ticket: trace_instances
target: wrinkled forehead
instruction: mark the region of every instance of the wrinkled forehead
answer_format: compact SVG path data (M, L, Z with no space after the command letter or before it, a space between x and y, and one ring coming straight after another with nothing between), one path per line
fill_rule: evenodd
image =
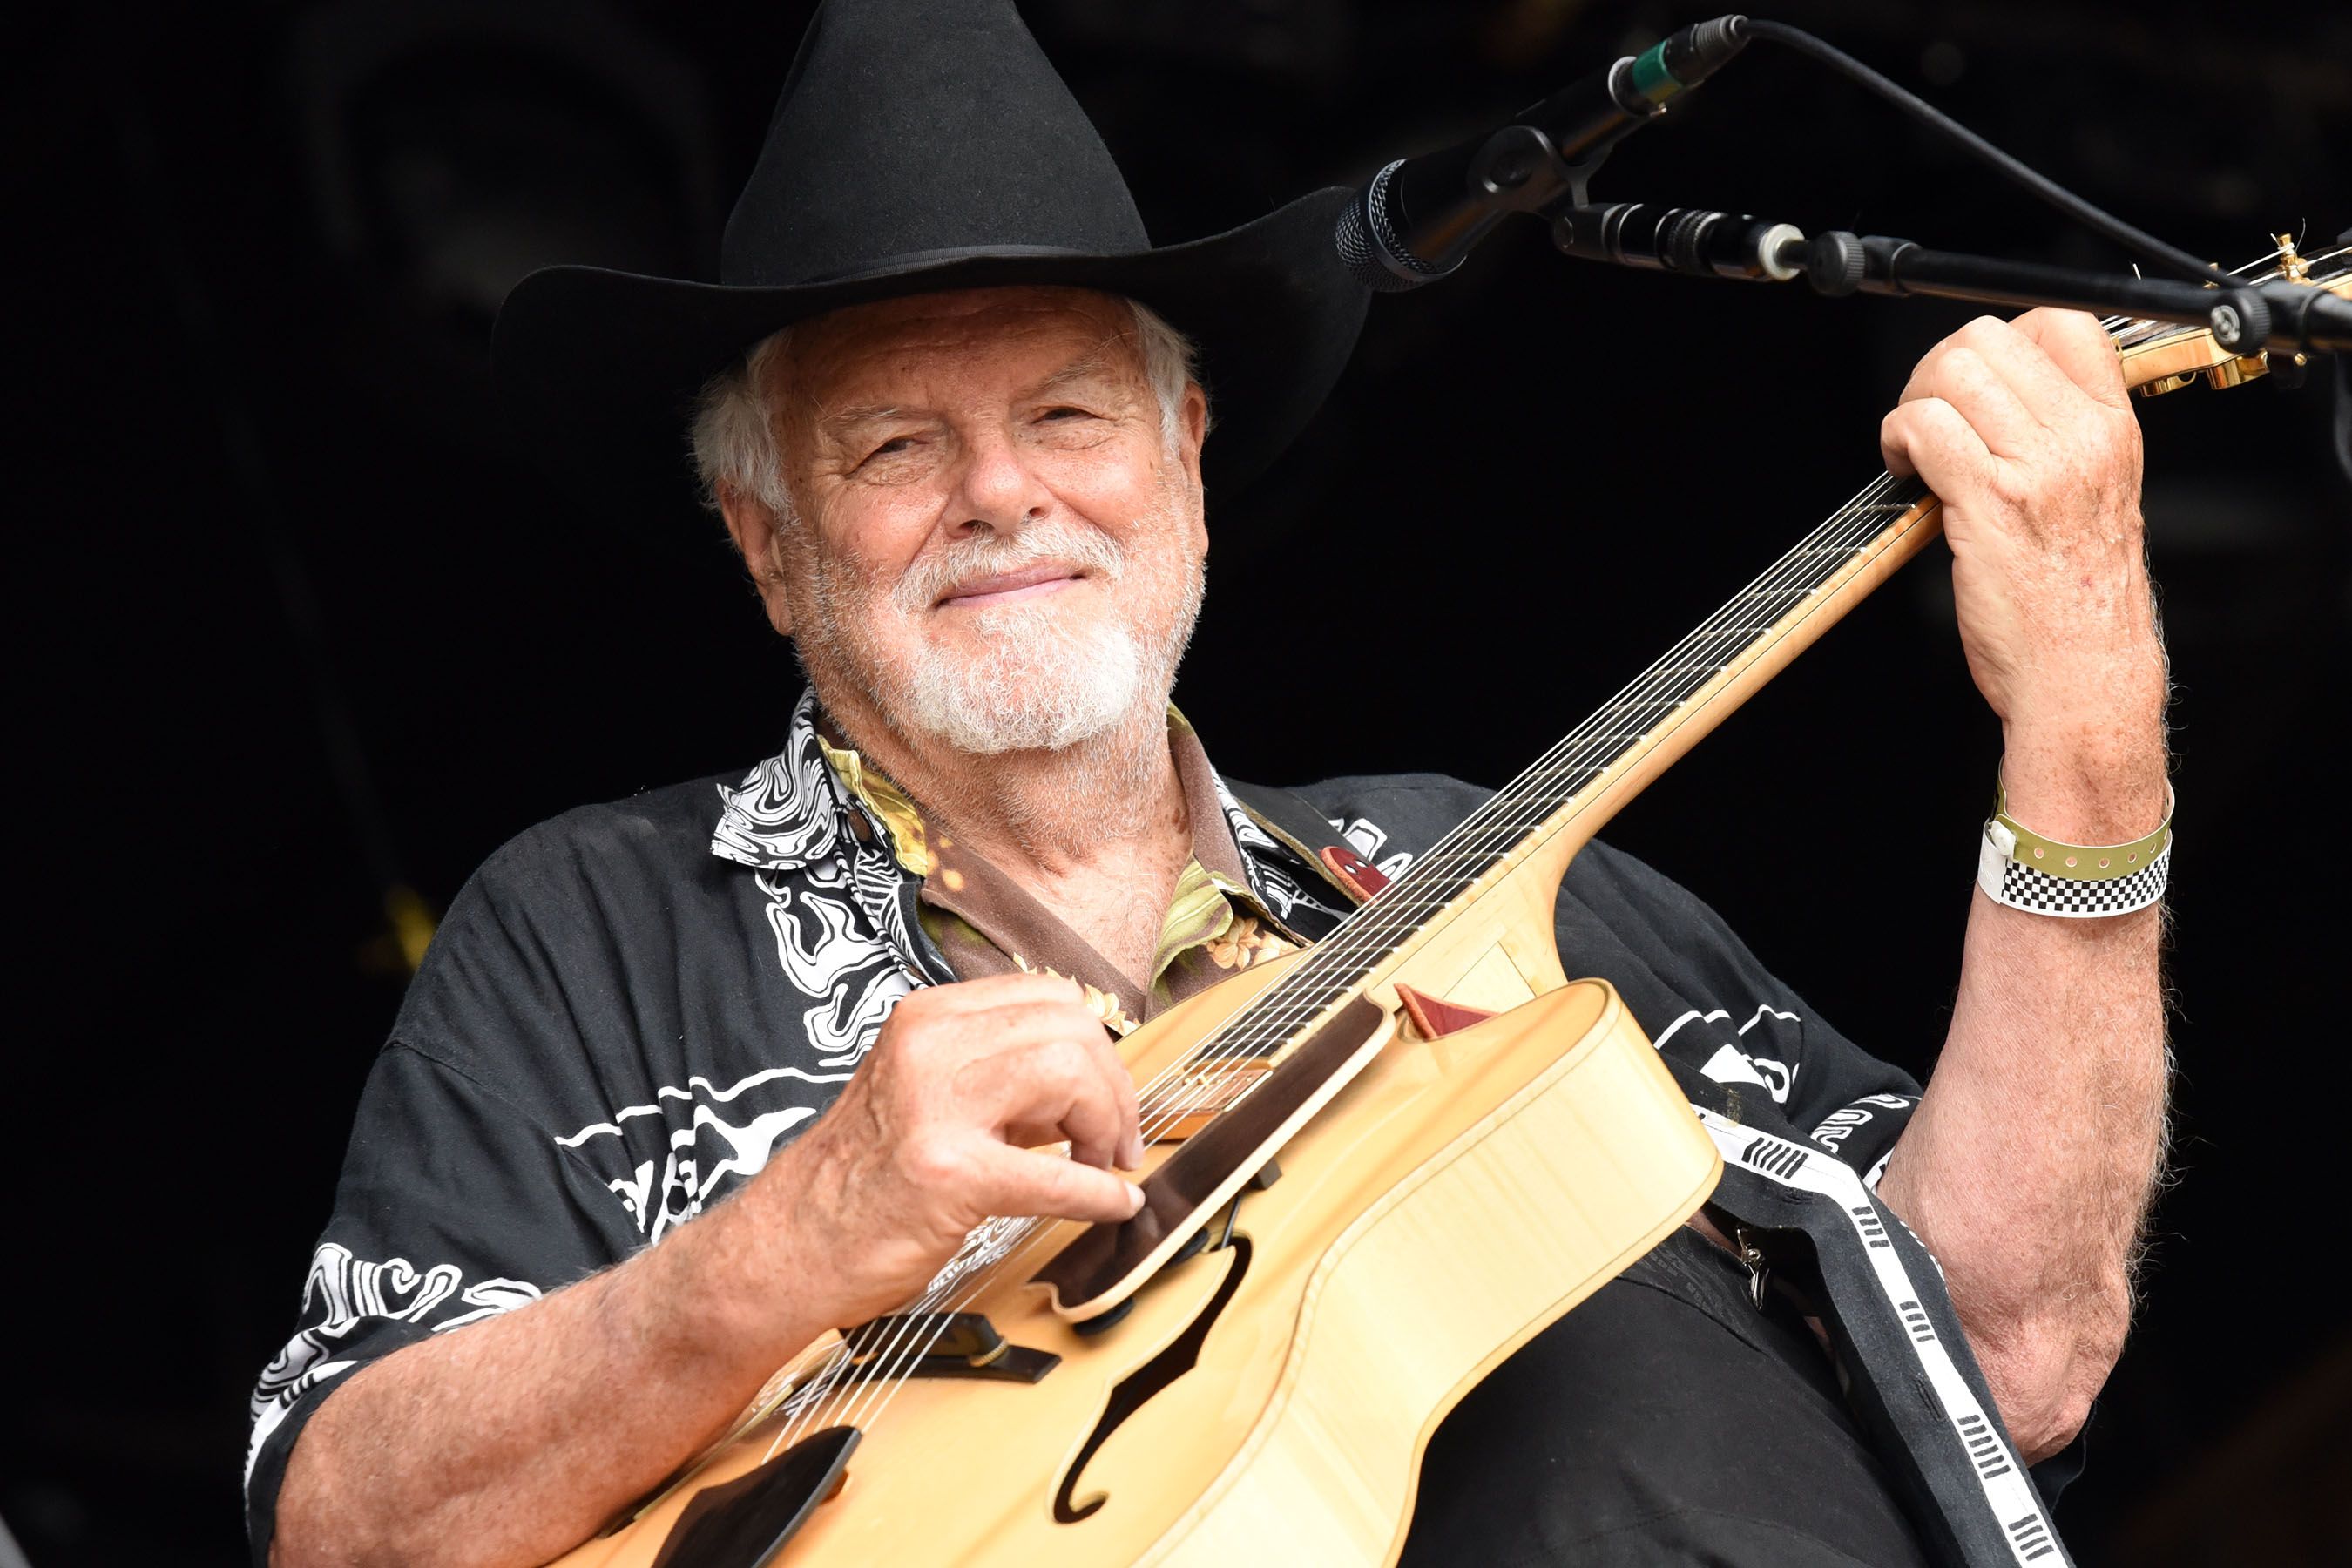
M1132 310L1124 299L1095 290L1066 287L1013 287L921 294L837 310L797 325L777 373L786 377L792 400L806 412L841 405L925 402L959 389L973 392L1019 386L1079 364L1095 364L1109 374L1141 379L1140 355Z

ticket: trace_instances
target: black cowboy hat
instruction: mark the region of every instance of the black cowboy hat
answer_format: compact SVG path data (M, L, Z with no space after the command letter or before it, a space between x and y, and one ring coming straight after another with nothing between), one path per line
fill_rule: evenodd
M1327 395L1353 346L1369 296L1339 262L1331 234L1348 192L1327 188L1219 236L1154 249L1109 152L1007 0L829 0L811 22L785 82L760 156L725 229L717 284L564 265L530 274L508 296L496 324L493 359L509 409L530 441L562 473L594 483L656 463L682 473L687 418L697 389L760 340L787 324L844 306L919 292L1002 285L1074 284L1144 302L1197 342L1220 432L1203 451L1208 482L1232 488L1256 475L1300 430Z

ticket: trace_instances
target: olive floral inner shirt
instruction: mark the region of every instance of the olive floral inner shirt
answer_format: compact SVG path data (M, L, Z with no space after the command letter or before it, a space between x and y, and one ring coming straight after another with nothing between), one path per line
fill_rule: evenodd
M1193 831L1192 847L1164 915L1150 975L1137 978L1122 973L1005 873L925 820L914 801L821 723L819 736L824 758L841 782L887 828L897 864L919 883L919 917L924 931L961 980L1020 971L1047 973L1079 983L1088 1004L1109 1029L1122 1036L1236 971L1302 948L1306 942L1260 901L1252 887L1217 793L1216 777L1193 728L1171 706L1169 723L1171 747Z

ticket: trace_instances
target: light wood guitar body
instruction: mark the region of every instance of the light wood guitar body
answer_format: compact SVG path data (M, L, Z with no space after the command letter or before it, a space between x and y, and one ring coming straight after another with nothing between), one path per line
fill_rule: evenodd
M1486 1371L1661 1239L1704 1201L1720 1170L1715 1150L1612 988L1589 980L1558 987L1490 1020L1437 1040L1395 1037L1279 1155L1279 1179L1243 1199L1231 1245L1197 1254L1161 1271L1115 1328L1084 1338L1055 1313L1024 1268L1008 1269L972 1303L1011 1342L1063 1358L1036 1384L919 1378L905 1384L851 1458L842 1492L815 1510L774 1561L784 1566L831 1564L1386 1563L1402 1545L1423 1446L1442 1417ZM759 1464L773 1437L773 1420L740 1440L637 1523L562 1558L566 1568L631 1568L652 1563L692 1490L725 1482ZM1055 1519L1055 1496L1118 1384L1195 1328L1235 1268L1243 1275L1200 1341L1197 1363L1135 1410L1086 1461L1068 1501L1103 1503L1075 1523ZM1265 989L1292 959L1240 973L1130 1037L1139 1077ZM1477 995L1532 982L1497 947L1429 955ZM1036 1244L1041 1258L1081 1227L1066 1225Z

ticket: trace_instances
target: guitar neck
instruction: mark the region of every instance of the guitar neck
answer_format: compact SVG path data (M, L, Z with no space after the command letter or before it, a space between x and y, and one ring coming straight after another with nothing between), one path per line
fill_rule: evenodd
M1537 862L1556 877L1614 815L1921 550L1940 530L1940 503L1916 479L1886 478L1838 511L1486 805L1497 812L1492 826L1474 829L1475 817L1448 837L1463 839L1454 853L1466 862L1476 858L1476 844L1529 824L1488 867L1475 871L1455 894L1474 893L1497 873Z
M1386 976L1428 937L1505 877L1524 872L1557 880L1572 857L1625 805L1921 549L1939 528L1939 503L1917 480L1883 477L1834 514L1415 861L1411 868L1316 947L1293 973L1230 1026L1214 1046L1219 1056L1274 1056Z

